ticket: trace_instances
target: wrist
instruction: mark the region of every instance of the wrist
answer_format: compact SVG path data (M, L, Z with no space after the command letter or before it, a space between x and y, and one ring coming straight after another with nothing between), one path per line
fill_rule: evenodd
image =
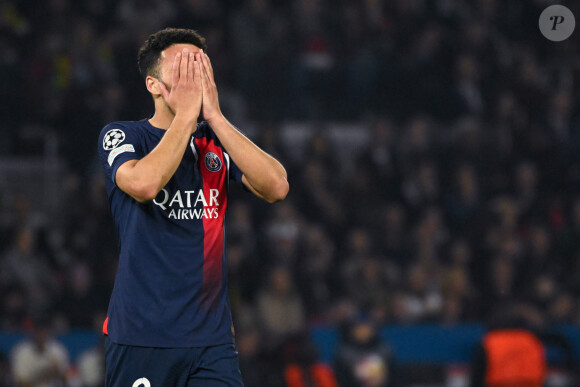
M204 117L204 119L213 129L215 126L219 126L222 123L226 121L225 116L220 112L218 112L218 113L209 117Z
M172 126L183 128L188 130L193 133L196 130L197 126L198 115L184 114L177 113L174 117L173 121Z

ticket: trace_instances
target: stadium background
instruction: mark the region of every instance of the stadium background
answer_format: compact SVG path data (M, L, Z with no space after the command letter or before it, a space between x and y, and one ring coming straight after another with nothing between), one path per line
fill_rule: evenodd
M40 3L5 0L0 4L0 110L2 126L0 141L0 346L3 352L0 370L0 385L10 385L9 349L30 330L35 315L49 316L54 334L70 346L72 361L79 350L96 343L116 271L117 245L96 153L98 132L108 121L147 118L153 107L136 67L136 50L147 35L166 26L195 28L207 38L224 112L234 123L287 167L291 190L285 202L270 207L236 189L227 219L231 298L243 371L249 385L278 385L287 356L306 333L318 344L322 358L330 362L344 322L365 319L383 327L382 338L406 366L425 371L435 362L447 383L460 383L468 370L471 352L485 322L503 305L509 304L541 327L563 331L573 345L579 340L575 327L580 321L580 112L577 98L580 72L579 31L566 41L554 44L540 35L537 17L551 1L511 0L339 0L221 0L48 0ZM566 5L579 17L580 7L572 2L558 2Z

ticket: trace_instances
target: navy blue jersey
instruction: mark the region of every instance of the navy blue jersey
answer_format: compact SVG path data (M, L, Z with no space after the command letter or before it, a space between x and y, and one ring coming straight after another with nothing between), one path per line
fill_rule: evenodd
M168 183L151 202L139 203L116 186L115 177L118 168L127 161L144 157L156 147L167 131L152 126L148 120L131 122L114 122L104 127L99 138L99 156L104 172L111 211L120 240L119 266L103 330L114 343L154 347L191 347L224 344L233 342L232 324L227 291L224 228L224 218L227 206L229 178L241 182L242 173L232 162L213 131L206 122L200 123L192 136L178 169Z

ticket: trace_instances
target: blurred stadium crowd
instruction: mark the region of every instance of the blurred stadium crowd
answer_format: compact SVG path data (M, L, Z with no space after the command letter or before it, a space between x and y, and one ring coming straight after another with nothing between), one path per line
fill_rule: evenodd
M207 37L224 111L233 122L287 166L291 190L285 202L269 207L236 188L230 207L227 232L231 296L241 358L248 385L275 385L272 362L281 361L283 344L316 323L336 325L362 314L376 324L434 322L449 324L484 321L498 304L513 302L526 305L532 316L546 323L580 323L580 136L578 32L565 42L553 43L540 36L536 20L547 2L538 0L398 0L334 1L312 0L114 0L50 0L38 3L7 0L0 5L0 53L2 138L0 145L2 157L33 158L41 148L25 134L36 128L58 136L58 156L65 167L60 175L58 211L50 213L34 210L35 197L2 195L0 259L0 330L7 332L23 331L36 313L49 314L55 332L95 327L105 313L116 270L117 244L96 153L98 131L109 121L141 119L152 113L152 104L136 69L136 50L147 35L166 26L195 28ZM580 16L578 4L568 6Z

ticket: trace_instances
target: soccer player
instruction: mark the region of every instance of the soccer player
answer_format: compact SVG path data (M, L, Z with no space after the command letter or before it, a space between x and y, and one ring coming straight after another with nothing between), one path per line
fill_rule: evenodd
M229 123L221 112L211 62L205 51L205 39L193 30L165 29L150 36L139 50L138 63L147 88L153 97L155 112L151 118L138 121L110 123L102 130L99 140L99 155L104 171L111 210L120 239L119 266L103 330L106 335L106 385L127 387L206 386L243 386L233 339L233 329L227 292L224 240L224 218L228 202L228 180L233 179L260 198L270 202L284 200L289 188L286 172L281 164L254 144Z

